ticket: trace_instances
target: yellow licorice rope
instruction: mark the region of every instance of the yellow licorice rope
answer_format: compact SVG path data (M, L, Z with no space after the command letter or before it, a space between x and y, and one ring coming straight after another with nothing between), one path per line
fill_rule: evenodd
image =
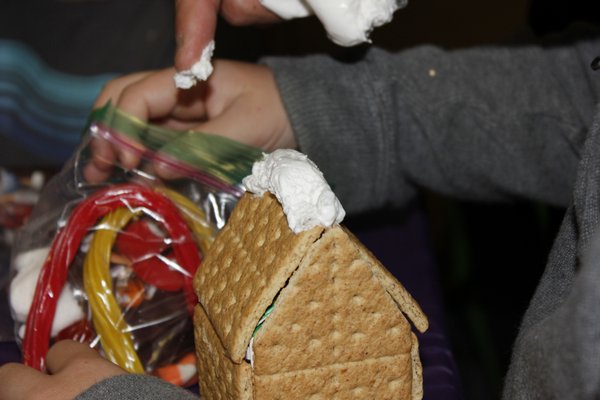
M135 217L142 212L133 212L125 206L114 210L103 219L95 232L87 255L84 262L84 270L83 281L85 290L88 295L88 299L95 331L99 336L102 346L107 358L129 372L134 373L144 373L144 369L134 348L133 339L118 303L113 294L112 281L110 274L110 260L113 245L119 232ZM213 241L214 231L208 223L204 212L186 197L172 190L158 187L156 191L166 196L177 205L184 219L192 231L203 255Z
M193 233L203 255L206 253L210 245L213 241L215 232L211 225L208 222L205 213L193 202L185 196L173 190L163 187L159 187L154 189L167 197L177 205L184 219Z
M110 274L110 259L113 245L120 230L128 224L130 220L138 214L125 207L120 207L105 216L94 234L88 253L85 258L83 280L85 290L88 295L88 299L95 331L99 336L106 357L130 373L144 373L144 369L135 350L131 334L118 303L113 294L112 281Z

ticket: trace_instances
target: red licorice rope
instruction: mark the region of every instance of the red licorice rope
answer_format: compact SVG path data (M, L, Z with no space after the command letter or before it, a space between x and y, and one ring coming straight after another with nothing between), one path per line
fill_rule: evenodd
M117 208L125 206L133 210L141 210L162 223L173 243L173 251L178 264L186 271L184 288L189 311L192 312L194 306L197 302L192 286L193 275L200 262L200 255L189 228L176 207L169 199L147 187L134 184L124 184L110 187L92 194L78 205L73 211L65 227L59 231L52 243L50 251L39 276L33 301L28 315L23 345L23 363L43 371L45 364L45 357L49 347L51 328L54 318L58 299L66 281L68 269L79 250L80 244L84 237L100 218Z

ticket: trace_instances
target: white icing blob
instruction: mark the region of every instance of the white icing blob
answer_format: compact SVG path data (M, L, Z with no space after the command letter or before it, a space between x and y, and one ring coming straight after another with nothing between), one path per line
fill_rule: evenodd
M244 179L243 183L248 190L260 196L267 191L273 193L280 202L287 217L289 227L296 233L311 229L316 226L329 227L342 221L345 215L345 211L318 168L307 156L297 151L280 149L266 155L262 161L258 161L253 165L252 174Z
M369 41L369 34L373 29L391 21L394 13L399 7L397 0L260 0L264 6L284 19L300 18L313 14L322 22L331 40L336 43L343 46L351 46Z
M176 87L183 89L188 89L194 86L199 81L206 81L213 71L213 66L211 62L215 44L214 39L204 48L200 57L199 61L192 65L191 69L178 72L175 74L174 79Z

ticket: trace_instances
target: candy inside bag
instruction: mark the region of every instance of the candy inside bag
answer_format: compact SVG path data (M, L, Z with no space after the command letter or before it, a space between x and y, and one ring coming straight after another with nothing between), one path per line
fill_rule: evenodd
M46 185L28 222L17 234L11 264L10 305L15 324L17 342L22 346L24 364L43 370L46 352L53 342L66 338L88 343L128 372L153 374L180 385L191 385L196 379L191 311L197 300L192 288L192 279L216 233L224 224L243 191L240 180L250 173L254 161L262 157L262 151L218 136L195 132L178 132L143 123L108 105L93 112L80 147L70 162ZM107 180L91 184L85 180L83 171L91 159L94 139L108 142L116 151L127 150L141 158L138 167L126 170L115 162ZM176 173L177 179L164 180L155 175L153 167L158 160Z

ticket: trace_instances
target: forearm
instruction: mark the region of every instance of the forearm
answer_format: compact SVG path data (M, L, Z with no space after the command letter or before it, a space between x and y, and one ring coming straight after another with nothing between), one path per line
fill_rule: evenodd
M379 206L387 202L402 203L411 198L419 186L457 197L482 200L503 200L522 197L564 206L568 202L580 149L593 114L598 86L590 81L589 62L593 57L593 44L544 48L534 46L485 48L448 52L432 47L421 47L394 54L373 50L364 61L354 64L342 64L323 57L304 59L265 61L274 69L282 96L300 146L320 166L347 208L352 211Z
M389 198L386 186L391 179L387 163L393 160L394 149L383 144L393 138L389 133L394 129L389 120L382 115L382 99L375 97L375 89L372 84L373 72L365 62L353 64L341 64L327 57L314 56L300 59L271 59L266 61L274 70L279 89L301 150L306 153L317 164L348 211L364 210ZM397 193L406 201L415 191L403 182L398 182L405 190Z

